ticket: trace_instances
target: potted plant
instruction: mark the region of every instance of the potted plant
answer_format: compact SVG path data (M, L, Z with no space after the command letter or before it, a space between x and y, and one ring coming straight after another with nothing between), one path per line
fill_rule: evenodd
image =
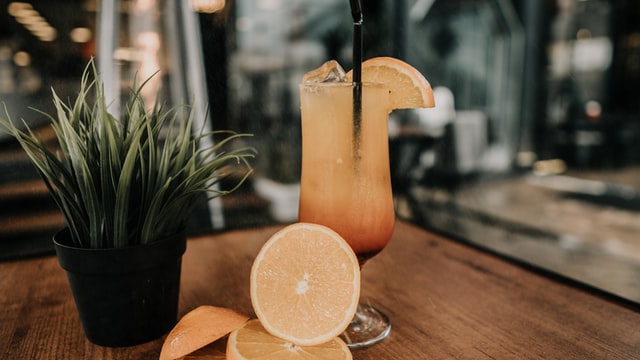
M46 184L53 198L64 215L67 227L54 236L54 245L60 264L66 271L85 333L93 343L108 346L128 346L148 341L161 336L176 324L181 258L186 246L185 224L198 197L204 194L210 198L227 194L239 187L251 172L249 161L256 153L252 148L231 146L235 139L249 135L230 132L192 133L193 113L190 106L168 108L154 103L150 110L140 93L146 82L130 90L128 102L120 118L109 113L102 84L92 60L84 70L78 95L73 103L67 104L53 92L56 115L47 115L55 132L59 150L50 149L26 124L16 125L9 119L0 119L0 129L17 139ZM211 185L237 172L237 183L228 190L213 190ZM214 135L223 138L210 148L200 148L199 143L203 137Z

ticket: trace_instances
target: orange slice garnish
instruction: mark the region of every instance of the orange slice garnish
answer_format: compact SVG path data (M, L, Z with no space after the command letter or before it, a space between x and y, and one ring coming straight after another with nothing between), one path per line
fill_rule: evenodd
M391 109L425 108L434 107L435 103L433 93L431 86L424 76L415 68L409 64L401 60L390 57L376 57L362 62L362 82L370 82L383 83L389 88L391 100ZM352 81L353 73L350 71L346 74L348 81Z

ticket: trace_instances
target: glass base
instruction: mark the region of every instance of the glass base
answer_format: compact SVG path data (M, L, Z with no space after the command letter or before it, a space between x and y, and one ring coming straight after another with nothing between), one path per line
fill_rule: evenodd
M388 337L391 329L391 324L387 316L372 306L359 304L353 319L347 328L340 337L344 340L348 347L352 349L366 347L373 345Z

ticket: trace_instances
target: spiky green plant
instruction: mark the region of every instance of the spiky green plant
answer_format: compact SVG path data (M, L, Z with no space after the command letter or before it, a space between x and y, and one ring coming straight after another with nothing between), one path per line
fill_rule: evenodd
M53 90L54 115L46 114L55 132L60 150L55 152L46 146L23 120L24 130L17 126L9 119L0 119L0 129L17 139L44 181L65 218L75 245L88 248L117 248L149 243L174 234L184 227L198 196L205 194L210 199L236 190L252 171L249 161L256 153L251 147L232 148L232 141L247 135L230 132L193 132L194 111L192 106L166 108L157 103L149 111L140 93L148 80L130 90L128 102L120 119L108 112L103 86L99 78L95 65L92 60L84 70L78 95L73 104L65 104ZM214 190L213 185L235 172L240 172L237 184L229 190ZM208 148L199 147L202 138L215 135L224 138Z

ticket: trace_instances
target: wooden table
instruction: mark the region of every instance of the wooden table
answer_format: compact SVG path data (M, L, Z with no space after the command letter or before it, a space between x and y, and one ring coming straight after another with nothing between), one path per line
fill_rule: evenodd
M371 348L353 351L355 359L640 359L640 312L624 304L562 281L558 281L471 247L438 236L400 221L389 246L365 266L363 273L363 300L377 306L391 317L393 328L389 338ZM54 256L0 263L0 359L156 359L164 339L133 347L116 349L97 346L85 339L65 275ZM269 227L229 232L191 239L184 257L180 307L180 315L202 304L228 307L252 314L249 293L249 272L252 261L260 246L279 227Z

